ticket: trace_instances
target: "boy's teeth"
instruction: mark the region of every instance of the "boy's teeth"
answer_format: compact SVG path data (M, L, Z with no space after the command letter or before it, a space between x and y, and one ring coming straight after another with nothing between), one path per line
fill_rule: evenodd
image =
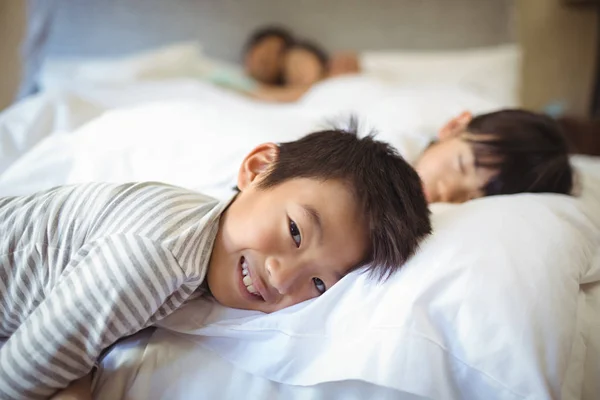
M248 265L245 259L244 259L242 263L242 268L243 282L249 292L255 295L260 296L258 292L254 286L253 287L253 282L250 276L249 277Z

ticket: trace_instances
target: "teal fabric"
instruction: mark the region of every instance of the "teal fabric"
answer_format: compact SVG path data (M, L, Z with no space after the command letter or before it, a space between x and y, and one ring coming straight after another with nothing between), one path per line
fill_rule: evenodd
M241 72L218 68L207 74L206 80L216 85L234 90L246 92L250 92L256 89L258 85L254 80Z

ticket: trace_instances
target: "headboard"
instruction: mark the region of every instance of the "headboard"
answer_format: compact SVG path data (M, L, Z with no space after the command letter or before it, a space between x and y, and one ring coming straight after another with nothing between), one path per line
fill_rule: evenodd
M54 20L48 41L48 54L58 56L116 55L184 40L199 40L208 54L227 60L239 59L240 49L249 32L262 24L278 23L290 28L298 35L316 40L329 50L427 49L454 49L504 44L514 40L511 24L513 0L107 0L44 0L56 3Z

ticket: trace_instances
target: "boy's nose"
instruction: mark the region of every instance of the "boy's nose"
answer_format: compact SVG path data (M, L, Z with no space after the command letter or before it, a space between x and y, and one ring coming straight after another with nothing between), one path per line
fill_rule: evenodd
M274 257L266 259L266 269L268 276L269 283L278 291L280 295L287 295L292 292L301 274L301 268L293 262L284 261Z

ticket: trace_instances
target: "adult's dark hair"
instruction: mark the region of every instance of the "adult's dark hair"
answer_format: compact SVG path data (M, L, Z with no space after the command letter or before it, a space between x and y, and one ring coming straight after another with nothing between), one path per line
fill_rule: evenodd
M354 195L361 211L366 218L370 249L364 261L355 268L367 267L365 271L383 281L400 268L416 250L421 240L431 232L428 206L422 188L420 179L415 170L388 144L375 140L372 134L362 137L357 134L356 123L352 123L348 130L334 129L312 133L298 140L279 144L279 157L259 185L265 190L292 178L309 178L321 180L339 180L346 183Z
M466 139L473 147L477 166L499 171L484 188L485 195L511 194L525 192L570 194L573 186L573 170L569 162L567 142L559 124L551 118L541 114L519 109L507 109L474 117L468 125Z
M293 36L291 32L287 29L280 26L273 25L269 26L262 27L256 30L250 35L243 48L243 55L247 54L249 50L265 39L272 37L280 38L284 43L284 47L287 47L293 43Z

